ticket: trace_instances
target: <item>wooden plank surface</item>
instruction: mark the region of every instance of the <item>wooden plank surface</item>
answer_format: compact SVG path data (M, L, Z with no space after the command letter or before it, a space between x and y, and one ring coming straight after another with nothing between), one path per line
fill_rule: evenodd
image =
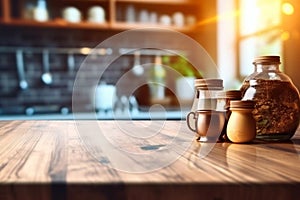
M227 199L247 195L251 197L266 197L292 199L300 193L300 134L299 130L291 141L282 143L270 143L255 141L250 144L215 143L195 143L193 134L185 128L185 122L175 121L33 121L1 121L0 126L0 199L52 199L86 199L96 197L100 199L134 199L142 196L146 199L180 198L184 194L185 199L198 199L201 191L203 195L212 199L216 198ZM205 150L209 152L206 156Z

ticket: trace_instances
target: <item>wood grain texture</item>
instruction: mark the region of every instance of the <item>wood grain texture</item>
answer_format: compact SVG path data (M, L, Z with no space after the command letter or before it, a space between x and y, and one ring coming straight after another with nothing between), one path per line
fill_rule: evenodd
M79 123L74 121L1 121L0 129L0 199L127 199L199 199L203 197L210 199L262 198L267 199L293 199L300 195L300 134L299 129L291 141L282 143L268 143L260 141L255 141L251 144L216 143L216 144L194 142L192 135L190 142L188 135L192 134L177 121L83 121ZM167 147L172 147L168 155L175 156L174 160L158 169L137 173L122 171L115 168L115 163L120 163L126 167L134 168L138 165L155 165L154 161L163 158L151 153ZM105 141L90 141L95 135L79 134L83 127L87 127ZM200 158L199 154L205 150L212 148L207 156ZM142 155L143 159L128 156L132 154ZM120 151L116 151L111 147L118 147ZM101 147L94 147L98 142ZM187 141L191 143L185 148Z

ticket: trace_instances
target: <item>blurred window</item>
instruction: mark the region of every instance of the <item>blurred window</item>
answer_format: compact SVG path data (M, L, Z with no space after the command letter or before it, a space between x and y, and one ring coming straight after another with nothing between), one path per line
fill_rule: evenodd
M283 59L282 41L288 36L282 31L281 26L282 19L281 18L281 11L284 7L281 0L238 0L239 16L238 20L239 32L238 36L239 60L239 74L241 79L253 72L252 62L255 57L261 55L279 55ZM286 12L292 12L290 5L285 5ZM283 71L283 65L281 65L282 69Z

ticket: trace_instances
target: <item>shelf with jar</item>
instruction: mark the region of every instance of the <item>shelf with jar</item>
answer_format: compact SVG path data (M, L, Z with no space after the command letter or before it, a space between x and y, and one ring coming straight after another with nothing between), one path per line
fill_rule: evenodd
M4 25L19 26L47 27L60 28L60 27L67 28L90 29L108 29L110 20L109 12L107 12L109 9L109 1L85 1L83 4L83 1L63 1L29 0L3 0L0 4L0 15L1 13L0 23Z
M4 25L21 26L48 27L53 28L64 28L116 30L121 31L136 28L144 28L149 27L173 29L182 32L190 32L194 30L196 26L199 3L191 0L177 0L173 1L169 0L160 1L154 0L155 1L121 0L90 0L86 1L80 0L67 0L61 1L55 0L51 1L41 0L2 0L0 3L0 23Z
M43 22L39 22L32 20L16 19L12 19L8 22L2 21L0 19L0 23L4 25L11 26L33 27L50 28L61 28L80 29L91 29L98 30L96 29L102 30L106 30L110 28L110 26L108 23L98 24L88 23L84 22L74 23L70 23L63 20L59 19Z
M178 5L193 4L197 4L198 0L141 0L143 1L139 0L115 0L113 1L120 2L132 3L147 4L161 4L174 5L172 4Z
M121 0L116 0L116 10L114 20L113 20L115 27L127 28L138 27L138 28L147 27L158 27L169 28L174 29L180 31L191 31L195 28L197 21L198 5L200 4L192 3L189 1L174 1L172 4L168 1L153 2L149 1L143 1Z

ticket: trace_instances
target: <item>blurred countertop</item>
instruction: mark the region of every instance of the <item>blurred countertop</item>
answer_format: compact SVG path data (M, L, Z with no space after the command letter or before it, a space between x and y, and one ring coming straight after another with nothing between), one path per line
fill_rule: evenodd
M111 120L115 119L120 120L126 120L130 119L135 120L177 120L184 119L189 111L187 108L182 110L158 110L140 111L138 110L134 112L94 112L66 113L68 114L56 113L48 113L38 114L40 113L29 115L24 114L8 115L0 115L0 120L72 120L76 119L85 120L91 120L95 119L100 120Z

